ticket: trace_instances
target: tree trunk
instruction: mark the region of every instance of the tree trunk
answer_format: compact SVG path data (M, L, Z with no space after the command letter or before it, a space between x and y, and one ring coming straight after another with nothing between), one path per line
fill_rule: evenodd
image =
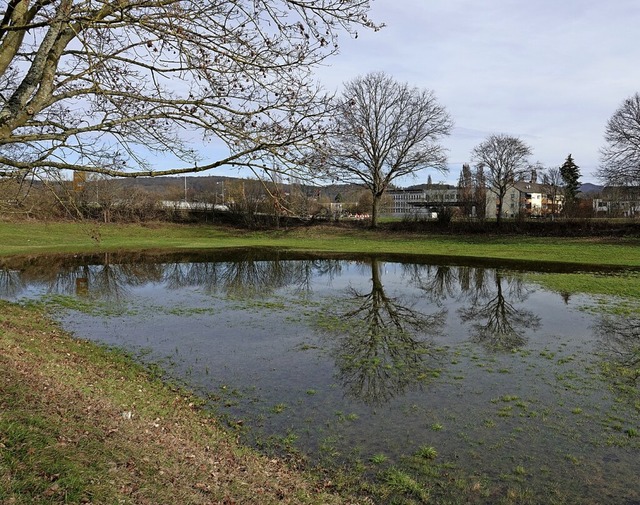
M497 226L500 226L502 215L503 203L504 195L503 195L499 197L497 209L497 215L496 220Z
M372 196L372 205L371 218L370 216L371 222L370 227L372 228L376 228L378 223L377 224L378 218L378 212L379 204L382 196L374 193Z

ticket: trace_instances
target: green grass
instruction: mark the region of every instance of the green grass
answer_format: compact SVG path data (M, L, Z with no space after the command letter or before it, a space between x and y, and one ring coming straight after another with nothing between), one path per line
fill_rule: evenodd
M430 459L428 460L435 459L437 456L437 451L434 447L428 446L422 446L417 452L418 456L424 459Z
M60 222L28 222L10 223L0 222L0 255L47 253L140 250L214 249L240 247L273 247L296 251L336 253L386 253L452 256L458 257L599 265L640 266L640 239L634 238L619 239L563 238L482 235L466 236L411 234L323 226L265 231L249 231L218 227L211 225L183 225L162 223L142 224L111 224Z
M395 494L408 496L416 499L425 504L429 499L429 493L415 480L409 475L403 471L396 468L392 468L387 473L385 477L385 484L388 488L391 495Z
M622 275L601 275L574 273L558 274L553 273L535 274L527 274L527 280L539 283L547 288L560 293L574 293L578 292L609 295L632 298L640 298L640 272L627 272Z
M377 454L373 455L370 459L370 462L376 465L380 465L386 462L388 459L386 455L379 453L381 454Z

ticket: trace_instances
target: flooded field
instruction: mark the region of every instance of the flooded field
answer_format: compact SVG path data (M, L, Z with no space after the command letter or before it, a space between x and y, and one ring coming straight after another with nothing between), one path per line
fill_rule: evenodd
M486 263L392 257L315 257L239 250L219 255L115 256L36 258L0 262L0 297L13 300L43 300L56 310L56 316L77 336L126 349L167 378L188 385L249 442L268 452L295 451L313 463L357 465L369 479L407 478L405 492L418 502L424 498L407 483L431 483L443 498L493 503L511 495L513 502L533 496L538 503L640 503L640 323L636 317L614 310L620 300L548 291L533 280L545 276L532 265L509 264L509 269ZM587 275L626 275L612 270Z

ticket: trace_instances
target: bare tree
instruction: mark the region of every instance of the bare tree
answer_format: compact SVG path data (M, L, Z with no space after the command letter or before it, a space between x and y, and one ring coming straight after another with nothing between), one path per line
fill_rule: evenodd
M227 165L257 170L288 167L300 147L310 144L324 128L322 119L330 100L311 79L311 70L337 50L337 35L345 30L353 35L358 26L376 28L367 17L370 0L238 0L231 2L212 0L126 0L115 2L100 0L7 0L0 15L0 177L31 171L68 169L129 177L197 172ZM176 166L156 170L149 161L151 154L160 154ZM208 141L217 155L203 159L192 147Z
M598 174L599 178L610 185L640 185L640 94L636 93L624 101L608 121L605 133L606 144L601 150L601 164Z
M475 147L472 152L472 160L479 167L485 168L484 175L488 190L496 195L497 201L497 221L500 225L504 197L509 187L513 185L514 181L529 168L528 158L532 153L531 148L519 138L503 134L494 134Z
M559 213L559 204L563 195L563 180L560 169L559 167L551 167L544 170L542 174L542 183L547 193L547 197L550 206L549 213L554 217Z
M342 98L337 105L336 128L328 143L322 161L334 176L345 182L356 182L364 185L372 194L371 227L377 226L378 206L385 191L396 178L414 174L422 169L434 168L442 172L447 172L445 149L437 142L444 136L449 135L453 122L443 106L439 105L432 91L411 88L408 84L398 82L386 74L379 72L360 77L346 84Z

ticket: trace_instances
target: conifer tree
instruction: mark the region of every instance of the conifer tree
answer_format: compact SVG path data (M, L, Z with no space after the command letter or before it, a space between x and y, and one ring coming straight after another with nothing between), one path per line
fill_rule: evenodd
M469 164L463 164L463 166L459 177L458 188L458 199L461 205L461 208L465 216L470 216L472 213L472 209L474 205L474 183L471 168Z
M579 168L575 163L570 153L563 164L560 168L560 172L564 185L565 209L567 212L571 212L574 208L578 200L577 195L580 187L579 180L581 176Z

